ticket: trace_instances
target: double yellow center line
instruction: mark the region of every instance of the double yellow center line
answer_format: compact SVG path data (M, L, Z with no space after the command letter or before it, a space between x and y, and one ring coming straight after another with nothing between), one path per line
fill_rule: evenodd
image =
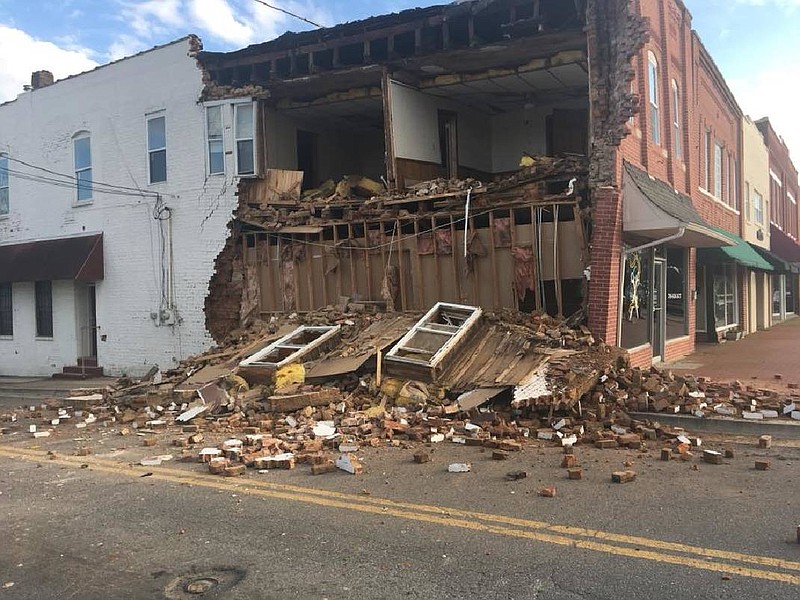
M585 550L726 574L800 585L800 563L783 559L701 547L641 537L480 512L434 506L277 483L251 478L234 480L190 472L182 469L160 466L153 469L152 477L157 480L227 491L245 495L283 500L384 516L482 532ZM87 463L94 471L130 477L140 477L144 472L142 468L92 456L86 457L49 456L43 451L0 446L0 457L35 462L45 462L78 469Z

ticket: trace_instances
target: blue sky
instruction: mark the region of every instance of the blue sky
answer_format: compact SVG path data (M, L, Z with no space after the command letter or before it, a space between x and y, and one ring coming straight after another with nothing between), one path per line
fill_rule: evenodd
M185 35L191 31L202 37L206 50L229 50L274 37L289 29L296 30L311 26L261 5L255 0L0 0L0 102L13 98L30 78L30 71L47 68L60 78ZM797 55L797 40L800 33L800 0L684 0L694 16L694 24L745 111L756 119L768 115L800 160L800 119L795 115L800 93L800 62ZM267 0L322 24L327 25L407 8L441 3L435 0Z

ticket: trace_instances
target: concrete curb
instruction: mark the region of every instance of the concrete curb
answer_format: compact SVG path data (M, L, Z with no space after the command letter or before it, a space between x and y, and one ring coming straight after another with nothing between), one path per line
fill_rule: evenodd
M725 433L739 435L761 436L766 434L785 439L800 439L800 421L796 422L772 419L756 421L734 418L718 417L700 418L688 415L673 415L661 413L633 412L628 414L632 419L657 421L664 425L681 427L691 432L718 433Z

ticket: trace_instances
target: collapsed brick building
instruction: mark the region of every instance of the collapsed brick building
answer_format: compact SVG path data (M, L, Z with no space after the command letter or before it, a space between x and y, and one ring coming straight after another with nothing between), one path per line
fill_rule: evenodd
M691 15L680 0L477 0L400 12L313 31L285 34L274 40L229 53L201 53L198 58L206 73L205 102L250 97L258 104L256 136L256 175L239 183L239 207L206 300L207 328L218 341L238 325L279 312L305 312L348 303L385 310L424 311L436 302L585 316L598 339L630 349L633 363L643 365L686 355L702 337L715 339L746 323L749 274L770 272L772 266L742 239L741 110L691 24Z

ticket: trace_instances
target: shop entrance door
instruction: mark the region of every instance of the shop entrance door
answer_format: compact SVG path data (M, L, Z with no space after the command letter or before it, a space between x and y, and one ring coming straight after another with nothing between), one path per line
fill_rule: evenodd
M653 363L662 362L664 355L664 346L666 322L665 305L666 307L666 271L665 260L661 259L654 260L653 281L652 310L652 316L651 343L653 351Z

